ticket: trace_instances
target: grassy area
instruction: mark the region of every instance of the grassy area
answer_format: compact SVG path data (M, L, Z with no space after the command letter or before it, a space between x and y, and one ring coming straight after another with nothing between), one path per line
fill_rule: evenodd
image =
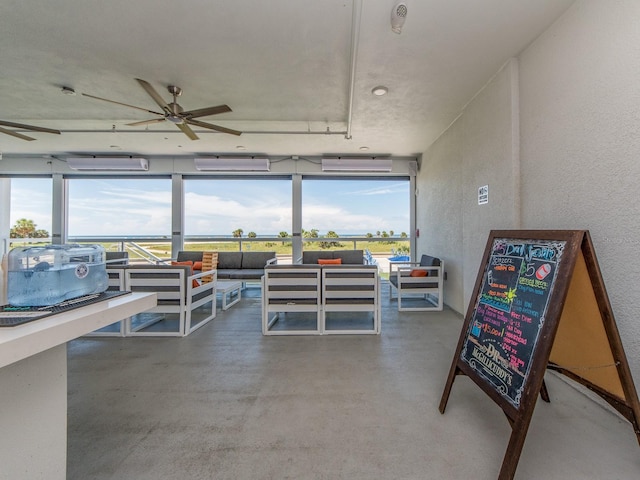
M357 249L368 250L375 255L386 255L391 256L392 252L409 248L409 240L369 241L342 241L333 245L321 245L322 242L305 242L303 249L308 250L329 250ZM292 246L291 241L247 241L242 242L242 251L275 251L277 255L287 256L292 254ZM239 244L236 240L229 242L215 242L189 243L185 244L185 250L196 251L239 251ZM170 242L162 243L152 242L142 243L137 244L159 258L168 258L172 256ZM121 243L99 243L108 251L119 251ZM129 257L137 258L133 251ZM12 246L20 246L15 244Z
M320 242L304 242L304 250L344 250L357 249L368 250L373 254L387 254L391 255L392 250L396 251L403 248L408 250L409 246L409 240L403 241L374 242L366 241L343 241L324 249ZM242 251L274 251L280 255L291 255L292 249L291 242L274 242L248 241L242 243ZM238 243L234 242L219 242L211 243L189 243L185 245L185 250L202 251L206 250L215 251L239 251ZM170 245L162 246L159 244L141 245L154 252L156 251L163 252L170 248Z

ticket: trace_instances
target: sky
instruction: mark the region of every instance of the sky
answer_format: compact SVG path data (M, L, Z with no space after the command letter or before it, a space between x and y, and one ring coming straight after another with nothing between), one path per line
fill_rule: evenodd
M171 181L167 179L114 179L104 178L82 179L74 178L69 181L69 236L142 236L171 235ZM242 229L245 237L251 230L259 236L276 236L281 230L291 234L291 180L266 180L194 179L185 181L185 235L231 235L234 230ZM402 180L302 180L302 204L303 230L317 229L321 236L331 229L340 235L363 235L380 231L394 231L396 235L409 231L409 182ZM33 219L39 229L51 230L51 179L12 179L11 198L11 226L20 218Z

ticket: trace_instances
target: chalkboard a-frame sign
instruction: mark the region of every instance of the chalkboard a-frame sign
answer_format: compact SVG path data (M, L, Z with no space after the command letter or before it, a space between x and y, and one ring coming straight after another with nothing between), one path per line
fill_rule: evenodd
M584 385L602 397L630 421L640 443L640 405L588 231L491 231L439 408L444 413L456 375L467 375L503 410L511 425L512 432L498 480L511 480L514 476L538 395L548 402L549 398L544 379L546 368L553 369Z

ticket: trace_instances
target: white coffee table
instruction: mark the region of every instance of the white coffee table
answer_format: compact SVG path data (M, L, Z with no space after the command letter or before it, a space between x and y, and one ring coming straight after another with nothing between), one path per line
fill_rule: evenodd
M242 281L226 280L218 280L216 283L216 287L217 291L221 293L222 303L222 310L226 310L241 300ZM236 297L233 301L232 299L235 294Z

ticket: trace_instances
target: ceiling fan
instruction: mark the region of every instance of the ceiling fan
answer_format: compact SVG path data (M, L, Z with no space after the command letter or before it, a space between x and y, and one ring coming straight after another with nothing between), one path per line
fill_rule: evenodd
M0 125L10 127L33 131L40 132L50 133L55 134L61 134L60 130L56 130L47 128L28 125L12 122L4 121L0 120ZM35 140L35 138L10 130L0 127L0 133L2 133L16 137L24 140L31 141Z
M173 97L173 101L167 104L150 83L144 80L136 78L138 82L147 93L161 108L163 112L158 112L135 106L99 97L83 93L82 95L88 97L144 111L162 117L126 124L130 126L136 126L162 122L166 120L174 124L186 135L192 140L196 140L199 138L189 125L192 125L224 133L235 135L239 135L243 132L196 120L196 118L208 116L232 111L230 107L226 105L221 105L186 111L177 103L177 97L183 93L180 87L169 85L168 90Z

